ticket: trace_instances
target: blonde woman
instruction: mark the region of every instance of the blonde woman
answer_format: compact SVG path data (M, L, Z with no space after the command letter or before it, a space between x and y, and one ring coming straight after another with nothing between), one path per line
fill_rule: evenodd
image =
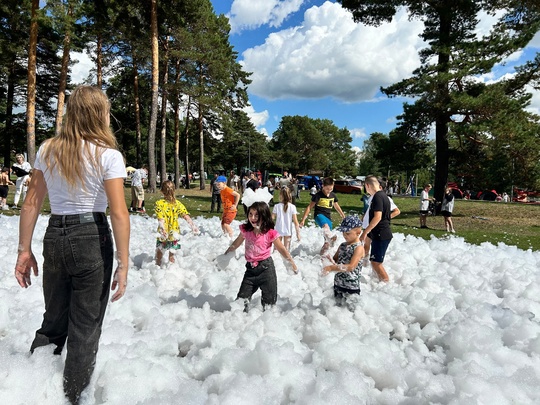
M34 228L45 196L48 192L52 212L43 242L43 290L45 302L45 311L41 328L37 331L30 350L50 344L56 345L55 354L60 354L67 339L67 353L64 371L64 390L71 403L78 403L81 392L89 383L94 367L104 315L109 296L109 289L116 290L111 301L119 300L125 294L128 272L130 223L124 196L123 182L126 174L122 155L117 149L116 140L109 126L109 103L105 94L96 87L80 86L73 91L67 104L62 129L58 135L44 142L38 151L32 177L20 215L18 256L14 273L21 287L26 288L31 285L31 272L38 276L38 267L31 245ZM113 264L113 240L105 212L108 203L118 261L111 286Z

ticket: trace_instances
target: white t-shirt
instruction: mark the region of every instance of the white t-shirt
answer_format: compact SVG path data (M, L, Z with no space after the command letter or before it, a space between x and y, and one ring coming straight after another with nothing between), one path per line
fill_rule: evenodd
M369 225L369 212L370 206L372 199L373 196L371 195L368 200L367 203L367 207L366 212L363 217L362 220L362 227L363 229L367 229ZM397 206L391 197L388 196L388 197L390 204L390 212L394 211L397 207Z
M143 179L147 179L147 174L146 170L142 169L137 169L133 174L131 180L131 185L135 187L142 187L143 185Z
M290 203L289 204L286 212L283 211L284 203L279 203L273 206L273 212L276 216L275 230L282 236L291 236L292 234L293 215L297 215L297 210L296 206Z
M35 169L42 171L46 182L52 214L63 215L77 214L89 212L105 212L107 207L107 199L103 181L116 178L125 178L126 174L123 157L119 151L112 149L106 149L101 156L101 164L102 170L100 174L99 171L88 170L85 187L81 185L74 188L70 188L66 181L58 174L56 165L52 170L48 170L46 163L41 160L42 147L39 148L35 163ZM90 150L93 155L95 149L95 145L91 144Z
M420 210L423 211L427 211L429 208L429 195L427 191L423 190L422 190L421 194L420 205Z

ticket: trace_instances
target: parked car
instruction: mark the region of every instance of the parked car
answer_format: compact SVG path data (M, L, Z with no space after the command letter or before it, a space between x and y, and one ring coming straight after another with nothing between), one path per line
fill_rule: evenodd
M353 194L361 194L363 188L360 183L355 180L335 180L334 183L334 192Z

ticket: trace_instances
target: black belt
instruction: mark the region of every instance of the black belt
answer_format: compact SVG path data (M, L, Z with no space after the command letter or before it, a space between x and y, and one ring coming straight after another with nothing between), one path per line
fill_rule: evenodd
M90 223L94 223L98 224L107 222L107 219L104 213L96 212L88 212L83 214L63 215L51 215L49 222L49 226L58 227L62 227L68 225L73 225Z

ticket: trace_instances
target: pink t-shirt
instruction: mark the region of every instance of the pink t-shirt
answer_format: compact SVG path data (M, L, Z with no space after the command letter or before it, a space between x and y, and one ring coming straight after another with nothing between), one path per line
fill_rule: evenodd
M255 268L259 262L270 257L273 243L279 236L279 234L274 228L265 233L255 234L255 232L245 230L245 225L240 225L240 230L245 240L245 257L246 261L251 263Z

